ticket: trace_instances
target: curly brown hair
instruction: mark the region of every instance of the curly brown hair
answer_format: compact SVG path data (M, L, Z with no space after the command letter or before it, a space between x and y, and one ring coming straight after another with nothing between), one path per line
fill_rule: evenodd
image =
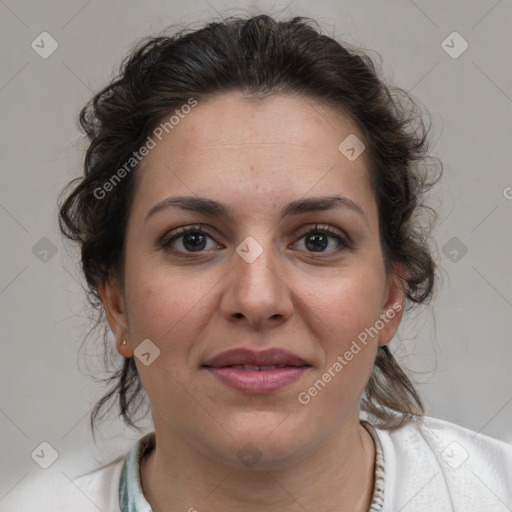
M433 294L436 270L429 245L432 222L420 221L420 211L436 215L424 202L424 195L440 178L443 165L426 164L434 158L428 155L428 132L419 107L405 91L379 78L375 64L366 52L322 34L315 21L303 16L279 22L265 14L249 18L233 17L210 23L197 30L182 29L171 35L142 38L122 62L117 76L81 109L79 121L90 142L84 160L84 175L71 181L59 197L59 223L62 233L80 245L82 270L86 280L88 300L97 314L95 328L103 324L104 362L111 376L102 380L112 383L109 391L97 402L89 418L93 433L100 410L112 399L117 397L121 416L129 427L140 430L132 418L146 399L133 358L115 359L113 370L108 355L108 327L99 293L99 284L114 276L123 285L126 225L135 190L138 165L115 185L115 190L98 199L98 191L133 155L163 118L193 97L198 100L235 90L262 98L278 93L292 93L321 102L350 117L364 136L370 165L369 172L378 207L381 244L388 274L394 272L392 263L401 263L407 272L403 277L407 307L428 302ZM361 406L380 427L393 430L424 414L423 404L413 385L394 358L388 346L379 347L372 372L361 399Z

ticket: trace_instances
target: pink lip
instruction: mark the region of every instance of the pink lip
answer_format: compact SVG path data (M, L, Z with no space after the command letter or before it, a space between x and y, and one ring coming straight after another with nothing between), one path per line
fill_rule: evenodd
M280 349L269 349L257 352L246 349L234 349L220 354L208 360L203 366L224 384L241 392L259 394L275 391L283 388L298 380L311 366L298 356L290 352ZM283 366L279 368L264 370L242 369L240 365L261 366Z
M307 365L306 361L292 353L282 349L267 349L263 351L256 352L248 349L240 348L223 352L215 356L204 363L204 366L215 367L222 367L234 365L253 365L264 366L281 365L298 367Z
M304 372L308 370L309 366L302 366L300 367L287 367L271 370L254 371L250 370L246 370L230 367L225 367L217 368L211 367L207 368L215 377L225 384L239 391L247 393L259 394L266 393L278 390L287 386L299 379Z

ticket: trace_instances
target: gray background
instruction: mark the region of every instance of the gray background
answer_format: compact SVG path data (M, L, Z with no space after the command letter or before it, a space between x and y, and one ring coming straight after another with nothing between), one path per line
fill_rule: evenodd
M3 238L0 270L1 364L0 431L0 509L5 511L8 501L25 483L45 472L72 473L78 458L86 454L79 470L124 453L141 434L126 429L115 416L103 426L96 447L88 428L88 414L104 389L89 378L86 373L101 373L100 359L88 350L87 368L77 362L79 347L89 325L74 251L61 238L56 222L56 196L64 184L79 174L85 143L76 126L79 108L105 83L137 38L160 31L171 23L187 24L229 14L278 13L283 17L302 15L316 18L328 34L383 55L384 74L408 91L430 111L433 121L434 154L444 163L444 176L436 200L440 213L435 235L443 286L432 306L410 317L401 328L401 337L391 345L417 384L427 406L427 413L512 443L512 273L510 269L512 249L512 199L511 151L512 77L510 60L512 8L510 0L455 1L397 0L348 1L334 0L238 3L219 1L50 1L0 0L0 30L2 65L0 71L1 150L0 227ZM30 456L43 440L51 444L60 456L48 470L41 469ZM59 45L54 54L43 60L30 46L43 30L49 32ZM440 44L455 30L470 44L458 59L449 56ZM37 242L46 236L59 252L45 259ZM458 250L457 262L447 251ZM462 243L469 251L461 258Z

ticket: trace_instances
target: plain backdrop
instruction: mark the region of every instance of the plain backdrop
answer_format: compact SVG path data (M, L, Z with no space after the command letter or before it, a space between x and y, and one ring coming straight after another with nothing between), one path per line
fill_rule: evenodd
M22 487L18 484L45 471L67 471L82 457L82 468L114 459L143 434L126 429L114 414L103 426L96 445L88 428L89 412L105 388L91 379L78 359L79 347L89 326L84 295L80 286L76 252L63 243L56 221L56 198L64 184L80 174L85 143L77 127L78 110L106 82L138 38L157 33L171 24L189 25L233 14L275 14L282 18L298 15L314 17L328 34L382 56L385 76L410 93L432 115L433 154L444 163L444 176L435 198L440 213L435 235L442 285L433 304L406 319L391 347L418 387L429 414L512 443L512 224L512 77L510 61L512 8L511 1L333 0L275 2L181 1L0 0L0 73L1 151L0 224L2 243L0 274L1 364L0 407L0 502ZM44 471L32 458L45 441L59 454L54 464ZM102 374L100 357L86 356L90 373ZM57 49L45 59L40 39L46 37L45 52L58 43ZM146 431L152 428L149 419L143 426Z

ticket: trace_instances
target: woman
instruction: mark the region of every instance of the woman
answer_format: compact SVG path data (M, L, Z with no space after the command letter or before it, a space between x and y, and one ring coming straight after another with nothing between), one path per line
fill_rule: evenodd
M93 429L101 408L114 398L127 425L136 427L132 417L148 394L155 431L136 442L127 455L75 480L58 494L75 510L91 509L146 512L203 511L329 511L348 512L494 511L512 509L512 447L445 421L425 416L421 399L387 347L396 332L405 309L428 301L434 292L435 270L426 231L419 218L424 194L439 178L422 169L427 156L427 132L413 103L402 90L382 83L368 57L323 35L304 17L279 23L266 15L249 19L231 18L193 32L147 39L124 61L120 76L82 109L81 124L91 142L85 158L85 172L59 206L62 232L80 244L83 270L93 303L107 317L123 366L112 375L113 387L97 405L91 418Z

